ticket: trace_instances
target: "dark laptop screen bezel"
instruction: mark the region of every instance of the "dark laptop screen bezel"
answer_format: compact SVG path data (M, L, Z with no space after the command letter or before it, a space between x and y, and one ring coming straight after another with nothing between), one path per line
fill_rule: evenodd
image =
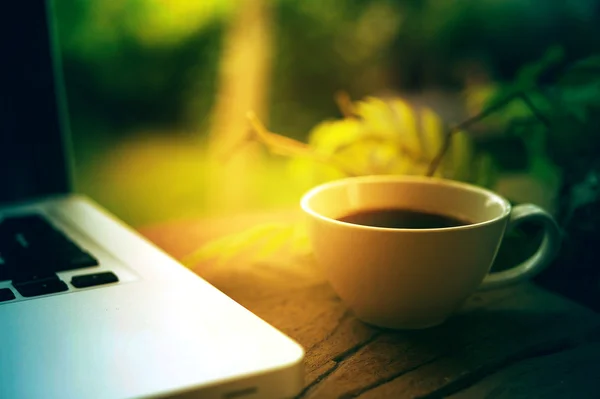
M14 2L0 18L0 52L3 64L0 73L0 203L19 201L69 192L71 188L70 157L67 144L68 122L58 43L54 21L53 5L51 0L34 0L23 2Z

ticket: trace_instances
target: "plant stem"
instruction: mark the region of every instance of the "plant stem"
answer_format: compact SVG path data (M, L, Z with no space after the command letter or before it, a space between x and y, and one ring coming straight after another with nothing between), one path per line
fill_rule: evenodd
M516 98L521 96L522 92L517 92L506 97L502 100L484 110L449 129L444 139L444 142L437 155L434 157L429 166L426 176L433 176L450 146L452 137L455 133L464 129L478 122L504 107Z
M250 136L249 140L257 140L267 147L272 153L276 153L287 156L302 156L311 158L318 162L329 165L334 167L347 176L351 177L361 175L349 167L336 159L334 155L328 155L319 153L315 151L308 145L302 142L269 131L256 116L253 112L249 112L247 116L254 134Z
M348 93L344 91L338 91L335 95L335 100L338 107L342 115L346 118L355 118L354 108L350 97Z
M550 128L550 122L535 105L529 96L523 92L519 95L522 100L527 106L535 117L547 128Z

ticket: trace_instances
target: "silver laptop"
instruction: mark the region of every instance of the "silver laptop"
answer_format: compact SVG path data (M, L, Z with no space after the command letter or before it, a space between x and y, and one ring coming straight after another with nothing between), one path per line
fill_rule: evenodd
M67 130L61 80L52 21L51 2L15 2L0 18L0 51L2 62L0 81L0 398L80 399L173 397L178 398L292 398L303 386L302 351L300 346L163 253L89 199L69 192Z

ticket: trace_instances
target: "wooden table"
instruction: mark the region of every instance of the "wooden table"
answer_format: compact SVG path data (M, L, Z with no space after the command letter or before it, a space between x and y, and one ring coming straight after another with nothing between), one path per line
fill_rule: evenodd
M487 398L600 398L600 315L590 310L528 283L501 290L473 295L462 310L442 326L422 331L388 331L368 326L357 320L336 295L310 257L279 256L268 261L249 262L242 256L221 265L199 265L194 269L208 281L257 315L299 342L307 351L305 362L305 387L298 398L427 398L448 397L457 399ZM196 249L207 240L264 222L294 219L297 214L286 212L272 212L267 214L204 220L176 222L141 229L143 234L176 258L181 258Z

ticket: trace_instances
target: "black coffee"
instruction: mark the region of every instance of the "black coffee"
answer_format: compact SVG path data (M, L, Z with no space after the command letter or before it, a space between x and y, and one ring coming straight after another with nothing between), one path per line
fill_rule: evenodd
M356 224L375 227L392 228L422 229L456 227L471 224L470 222L450 216L398 208L388 208L386 209L363 210L338 218L339 221Z

